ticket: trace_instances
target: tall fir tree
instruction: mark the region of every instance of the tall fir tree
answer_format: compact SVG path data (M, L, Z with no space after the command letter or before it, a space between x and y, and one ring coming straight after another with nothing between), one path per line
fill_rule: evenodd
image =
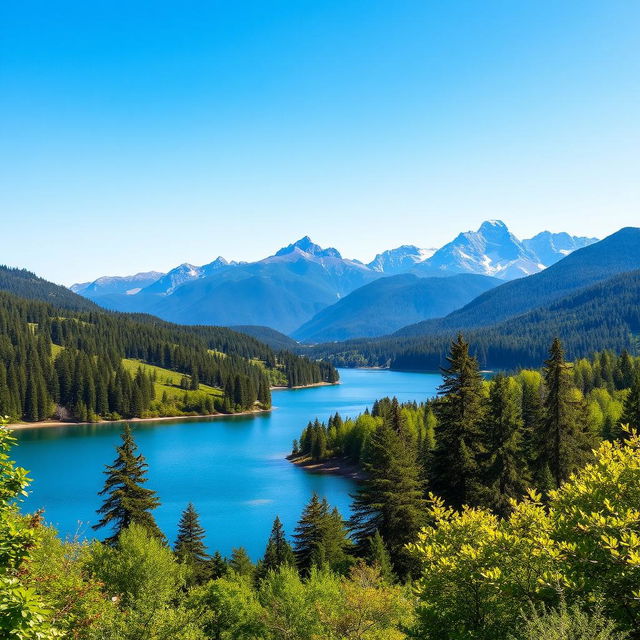
M219 551L215 551L208 563L207 572L210 578L214 580L223 577L228 574L229 568L228 563Z
M465 504L475 505L481 502L479 457L483 452L481 428L485 413L485 403L483 389L483 381L476 358L469 354L469 345L464 340L461 334L452 342L450 354L447 358L449 366L442 371L444 382L439 388L440 399L435 405L437 421L436 440L431 477L431 488L451 506L459 509Z
M489 407L485 424L486 440L486 453L483 465L484 482L487 490L487 504L501 516L507 515L510 510L510 499L521 497L528 485L529 479L527 463L524 455L522 434L523 422L521 414L520 391L516 381L499 373L491 383L489 398Z
M253 578L255 570L255 566L252 562L245 548L243 547L238 547L233 549L232 550L232 554L228 564L230 570L241 576L249 578Z
M348 554L349 542L343 520L336 508L332 512L326 499L320 499L315 491L303 512L294 533L296 565L301 572L306 577L314 567L326 567L339 572L345 571L348 564Z
M283 566L295 566L295 556L292 548L286 538L284 528L280 520L277 516L274 521L267 545L262 563L262 570L265 574L270 571L276 571Z
M426 503L416 449L404 434L396 431L393 413L373 434L367 446L367 452L363 465L366 475L353 498L350 526L358 552L366 556L371 539L379 531L388 549L396 572L403 577L410 572L413 564L405 546L413 540L425 522Z
M544 417L538 440L538 452L536 468L539 488L544 489L559 487L587 458L591 445L586 426L582 423L583 412L572 380L571 365L565 361L563 346L557 337L552 344L549 357L545 362L544 373L546 396L544 403ZM550 479L553 487L545 486Z
M179 560L190 567L195 582L199 583L206 580L209 557L206 552L206 547L204 543L205 533L204 528L200 525L199 516L193 504L189 503L183 512L178 525L178 533L174 546L174 550Z
M152 512L160 503L154 491L143 486L146 480L148 466L143 456L137 453L137 448L129 425L125 424L121 435L122 443L116 448L117 456L113 464L106 467L106 478L104 487L98 494L106 497L98 512L103 518L92 528L97 529L108 526L112 527L112 534L104 540L109 544L114 544L123 530L133 523L143 526L153 535L164 541L164 536L158 527Z
M621 420L621 424L628 425L631 429L640 430L640 374L636 374L634 378L633 383L625 399ZM620 434L625 435L620 429Z

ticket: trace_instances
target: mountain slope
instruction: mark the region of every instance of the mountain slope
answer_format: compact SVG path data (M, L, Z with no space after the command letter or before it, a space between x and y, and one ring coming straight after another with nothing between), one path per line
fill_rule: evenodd
M508 369L538 365L546 356L550 344L555 337L561 337L569 358L585 357L594 352L609 349L618 352L626 349L633 354L640 354L640 269L619 274L573 292L557 300L493 325L465 330L464 334L482 367ZM387 366L400 370L435 370L446 364L444 358L457 331L451 328L438 333L418 336L390 336L374 339L329 343L306 348L305 352L312 357L326 359L339 366Z
M395 275L409 271L417 264L432 256L436 251L436 249L421 249L414 245L402 245L402 246L377 254L374 258L367 266L374 271L382 273L386 275Z
M7 292L25 299L41 300L59 306L74 310L96 310L100 308L89 300L71 291L65 287L47 281L24 269L12 268L0 265L0 290Z
M420 278L412 274L401 274L376 280L354 291L336 303L324 309L293 333L293 337L303 342L325 342L356 337L378 336L390 333L412 319L421 319L441 316L460 307L481 293L499 284L500 280L481 275L463 274L447 277Z
M232 330L255 338L277 351L282 350L293 350L297 348L298 344L296 341L288 336L266 326L248 325L229 326Z
M506 280L544 269L543 263L498 220L482 223L478 231L463 233L428 258L430 251L409 244L381 253L367 265L359 261L343 258L336 248L321 248L306 236L282 248L267 258L251 263L228 262L221 257L206 265L198 266L187 263L178 266L139 291L124 280L116 287L112 278L101 279L76 289L105 308L122 311L151 313L172 321L191 324L266 325L285 333L290 333L312 319L319 311L332 305L358 288L383 276L410 272L422 277L444 277L463 273L494 275ZM559 252L566 252L585 240L562 234L539 234L532 240L555 261ZM401 318L388 326L397 327L410 321ZM410 314L411 320L428 317L432 311L420 315Z
M94 300L100 296L118 294L134 295L144 288L152 284L164 275L162 272L151 271L139 273L131 276L104 276L92 282L75 284L70 287L72 291Z
M548 267L566 256L576 250L591 245L599 240L595 238L572 236L565 232L559 233L552 233L548 231L543 231L532 238L523 240L522 243L526 249L537 256L542 264Z
M323 249L306 237L278 251L275 255L258 262L230 265L219 260L204 267L182 265L134 296L105 296L100 298L100 303L111 309L152 313L170 321L186 324L247 325L265 325L285 333L292 331L324 308L363 284L379 276L357 261L343 259L335 249Z
M408 326L396 332L397 336L425 335L445 331L492 325L511 317L552 302L585 287L620 273L640 268L640 228L627 227L598 242L576 251L540 273L506 283L481 295L464 307L441 319L423 322Z
M543 268L535 254L529 252L519 240L510 232L505 223L499 220L484 221L477 232L468 231L460 234L452 241L437 251L428 259L416 265L414 271L419 274L430 275L464 273L474 273L494 276L507 280L535 273Z

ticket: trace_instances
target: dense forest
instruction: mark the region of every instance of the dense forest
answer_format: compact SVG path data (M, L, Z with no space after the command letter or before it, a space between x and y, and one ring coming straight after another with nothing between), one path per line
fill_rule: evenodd
M619 352L626 350L634 354L639 354L638 335L640 331L640 271L632 271L580 290L550 304L491 326L469 329L465 333L472 345L472 351L483 368L508 369L536 366L541 362L552 339L557 336L561 338L569 358L574 359L585 357L594 352L609 349ZM440 330L434 325L433 332L420 335L396 335L375 339L356 340L318 345L299 352L326 359L339 367L380 366L400 370L435 370L444 365L452 330Z
M555 340L543 369L485 380L462 337L453 342L439 397L422 405L385 398L355 421L333 416L328 425L310 424L295 447L312 456L344 455L359 463L367 473L354 496L349 520L314 493L289 537L276 517L262 557L255 564L239 544L228 558L208 549L196 506L185 504L175 541L168 542L153 515L162 498L146 485L148 466L127 425L96 502L102 541L61 541L39 514L20 516L16 501L30 481L9 459L13 436L0 428L0 535L3 562L0 566L0 632L17 640L72 638L79 640L402 640L408 638L490 640L617 640L640 637L640 512L640 439L633 428L640 426L640 359L606 352L572 364L565 361L561 344Z
M30 294L28 300L0 290L0 414L18 420L37 421L52 417L81 420L111 419L173 415L225 413L267 408L271 405L270 386L297 386L337 381L337 373L331 364L313 361L284 351L276 352L254 338L220 327L186 327L165 322L151 316L107 312L90 303L75 303L80 297L25 272L3 268L1 285L21 295ZM43 302L39 299L60 301L61 305Z

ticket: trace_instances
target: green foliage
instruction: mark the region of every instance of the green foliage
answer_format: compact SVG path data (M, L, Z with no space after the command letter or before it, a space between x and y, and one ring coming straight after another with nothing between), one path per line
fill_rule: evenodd
M591 444L581 408L580 398L574 391L570 369L570 365L565 362L563 349L559 340L555 339L551 347L549 359L545 361L544 377L546 390L545 415L539 435L537 470L539 474L549 471L556 487L566 480L587 459Z
M26 488L30 481L26 470L15 465L8 454L16 441L5 427L7 420L4 416L0 421L0 636L17 640L48 640L59 635L51 623L50 612L37 592L24 581L24 573L38 540L37 535L38 518L25 518L20 516L16 504L26 493Z
M270 571L276 571L283 566L295 566L295 556L292 548L286 538L284 528L280 519L276 517L273 524L261 566L261 572L264 574Z
M441 500L433 497L429 516L432 524L423 530L411 548L421 562L422 576L415 587L420 603L416 633L425 638L468 638L499 640L520 629L519 612L530 603L558 607L561 593L569 605L601 602L604 614L625 630L635 629L640 615L640 511L640 438L633 433L625 443L604 441L596 452L595 460L576 473L560 489L551 491L547 508L540 503L540 496L532 492L527 500L513 503L512 511L506 519L500 519L486 510L466 507L460 513L445 507Z
M438 390L443 400L435 406L438 423L436 430L436 447L433 455L432 488L452 506L460 507L464 504L478 503L479 497L481 473L479 465L479 456L484 452L481 431L481 427L485 417L485 396L482 377L479 371L477 360L469 354L469 346L460 335L451 345L451 352L447 359L448 367L443 370L443 383Z
M350 526L357 546L362 554L366 553L371 539L378 531L386 543L395 570L404 578L410 573L412 564L406 554L405 545L414 540L417 533L424 524L424 511L425 503L415 447L400 425L393 426L393 416L387 416L382 426L376 430L368 443L364 467L367 474L354 496Z
M105 485L99 494L106 496L103 504L97 511L103 518L92 528L97 529L107 526L111 527L112 533L104 541L110 544L114 543L122 532L132 524L140 525L160 540L164 540L164 536L159 529L151 512L160 504L154 491L144 487L148 465L142 455L138 453L129 425L125 424L121 435L122 444L116 448L118 456L112 465L107 465Z
M328 568L335 571L345 571L349 564L348 549L350 545L343 519L337 509L331 510L326 499L321 500L315 492L304 510L294 534L295 545L295 555L297 566L301 573L306 576L315 568Z
M291 567L283 567L278 573L272 573L259 584L258 596L263 608L262 621L264 631L260 638L266 640L400 640L406 637L399 628L411 622L412 615L412 602L402 587L392 587L385 583L375 569L361 565L355 565L347 577L340 577L325 570L313 569L305 581Z
M255 571L255 566L252 562L245 548L243 547L237 547L232 550L232 554L228 564L229 569L236 574L249 579L253 578Z
M206 552L206 547L204 543L205 531L200 524L198 514L193 504L189 503L181 516L178 526L178 532L174 547L174 551L178 559L190 569L190 579L198 583L205 581L209 574L209 557Z
M197 587L190 592L187 599L187 608L194 613L206 638L211 638L217 640L257 640L262 629L261 619L263 614L263 610L249 580L233 575L230 577L213 580L204 585Z
M558 609L551 609L541 606L539 611L534 607L523 622L518 629L509 640L623 640L629 637L628 633L616 630L615 623L604 616L600 607L596 608L592 614L584 611L577 605L567 606L562 600Z
M185 567L176 560L173 553L145 528L133 523L128 529L122 531L115 547L99 545L92 548L92 557L86 565L90 574L102 583L107 594L117 603L119 614L112 619L98 637L110 640L130 640L147 639L170 640L174 638L182 640L200 640L202 636L195 619L183 602L183 588L185 584Z

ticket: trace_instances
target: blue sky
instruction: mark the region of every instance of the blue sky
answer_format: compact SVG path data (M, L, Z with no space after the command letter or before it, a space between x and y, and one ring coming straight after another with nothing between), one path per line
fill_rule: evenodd
M48 278L65 283L151 269L168 269L185 260L202 265L220 254L230 259L257 259L307 233L319 244L334 245L349 257L369 260L376 252L405 243L436 247L487 218L503 218L517 235L528 236L544 228L601 236L640 222L640 3L634 1L374 1L335 0L155 2L34 2L23 0L0 4L0 209L2 237L0 261L29 268Z

